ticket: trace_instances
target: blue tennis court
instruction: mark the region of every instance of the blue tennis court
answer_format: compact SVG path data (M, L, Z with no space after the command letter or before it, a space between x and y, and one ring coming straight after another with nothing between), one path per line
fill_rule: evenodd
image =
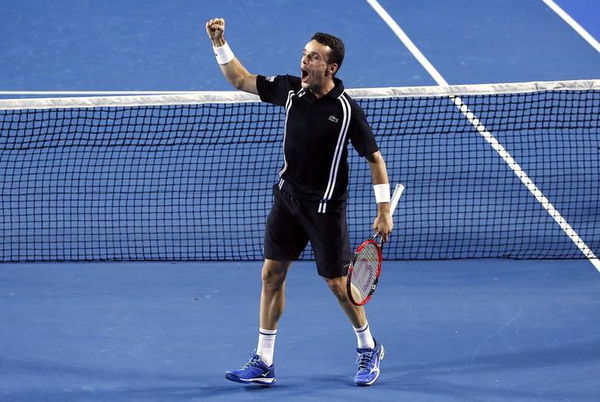
M232 134L191 143L179 128L196 117L165 108L142 115L111 115L108 107L77 121L77 129L89 128L82 141L92 141L98 132L107 133L91 161L67 135L54 139L45 134L22 140L5 134L2 149L2 263L0 270L0 401L241 401L264 400L501 401L597 401L600 397L600 283L596 267L585 257L600 252L600 222L598 102L579 86L575 99L485 96L496 109L472 109L483 120L513 118L511 127L538 145L535 155L504 127L487 127L521 164L570 224L569 229L538 200L462 116L436 126L442 142L406 136L395 155L389 155L391 180L407 182L377 293L367 308L373 333L387 348L377 384L364 390L353 385L355 346L353 330L317 272L309 252L291 268L287 283L287 307L279 328L276 350L278 384L270 388L241 386L224 380L224 372L245 363L256 346L261 263L260 248L264 216L250 207L249 201L268 205L270 200L253 174L224 176L225 188L211 186L209 173L195 175L198 156L223 169L235 158L243 171L272 157L249 140L240 151L220 146L248 128L271 127L263 107L246 109L253 119L229 115L227 107L210 109L211 125L226 125L218 116L227 115ZM226 18L226 36L236 55L252 73L297 75L301 49L315 31L332 32L345 40L347 55L339 76L348 88L435 87L438 83L368 1L120 1L6 1L0 12L1 34L0 98L11 99L168 92L232 90L219 72L203 24L212 17ZM383 0L378 3L450 85L559 81L598 82L600 67L598 46L600 2L589 0L400 1ZM568 127L524 126L534 119L518 112L518 102L533 102L536 110L569 108ZM439 192L429 190L440 176L479 171L478 181L463 183L476 196L470 201L444 193L461 181L451 178ZM114 121L129 121L125 142L144 124L164 118L181 125L173 129L143 131L123 152ZM63 121L68 115L25 113L32 119L22 122L11 114L0 115L3 130L15 122L27 127L49 116ZM142 175L130 168L149 157L139 144L156 140L152 158L161 162ZM155 183L171 189L194 189L167 205L155 196ZM212 241L207 233L219 225L230 235L210 254L198 245ZM219 193L216 210L193 204L188 195L210 192ZM59 228L56 223L85 204L95 213ZM31 183L69 188L70 193L29 192ZM261 190L229 206L228 202L244 184ZM275 183L277 154L272 165L255 173L268 183ZM369 186L368 171L356 168L356 191ZM368 233L372 216L355 219L359 237ZM145 191L122 194L108 190L125 182ZM580 25L575 30L551 5L556 3ZM10 156L17 145L25 147L25 163ZM429 108L446 119L454 105ZM482 97L475 93L462 97L467 105L475 105ZM420 127L406 113L397 125ZM83 194L84 184L98 187L97 197ZM424 242L399 241L431 232ZM119 204L118 211L105 211L108 199ZM186 236L196 224L205 237ZM95 118L107 115L111 124L97 126ZM592 115L577 111L586 98ZM173 137L183 145L182 151L171 152ZM468 259L459 240L474 246ZM433 236L440 224L448 228L443 237ZM442 161L433 156L436 152L456 155ZM120 227L132 229L131 235L117 236ZM485 226L501 229L486 238ZM469 163L467 157L486 161L480 165ZM98 245L102 248L89 255L85 250ZM148 257L146 247L162 251ZM39 216L53 219L35 224ZM516 236L537 231L524 240ZM478 223L465 229L474 216ZM159 222L147 219L159 213ZM98 222L97 214L111 218ZM230 252L244 246L241 255Z

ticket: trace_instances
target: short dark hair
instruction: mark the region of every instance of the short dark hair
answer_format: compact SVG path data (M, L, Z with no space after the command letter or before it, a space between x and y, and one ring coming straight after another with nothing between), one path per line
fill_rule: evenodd
M344 58L345 52L345 47L343 41L337 37L326 33L316 32L311 39L316 41L331 48L331 51L328 57L328 64L336 63L338 66L338 71L341 66Z

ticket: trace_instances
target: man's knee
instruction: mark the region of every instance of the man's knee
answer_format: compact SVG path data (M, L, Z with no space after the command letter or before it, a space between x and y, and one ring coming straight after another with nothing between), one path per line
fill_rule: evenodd
M286 261L279 261L267 260L264 264L262 270L261 278L262 278L263 287L268 290L276 290L280 289L285 281L286 276L290 263Z
M346 277L339 277L337 278L325 278L327 284L331 290L338 299L346 299Z

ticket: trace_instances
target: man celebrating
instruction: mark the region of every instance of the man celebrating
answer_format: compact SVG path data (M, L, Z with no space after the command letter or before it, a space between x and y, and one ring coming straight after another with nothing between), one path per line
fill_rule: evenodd
M267 220L264 242L264 264L262 270L262 282L258 346L255 355L243 368L226 372L226 378L237 382L270 385L276 382L273 360L275 340L279 321L285 304L285 278L292 261L296 260L310 240L315 256L318 274L323 277L353 326L357 338L358 366L355 383L364 386L373 384L379 376L380 362L384 355L384 347L372 337L363 307L353 306L346 292L346 274L351 255L346 217L346 206L348 179L347 146L350 141L355 150L369 161L378 211L372 228L386 240L393 226L390 210L390 194L386 166L363 112L344 90L342 81L335 77L344 59L344 43L330 34L316 33L304 48L300 65L301 77L286 75L267 77L249 73L235 56L224 38L225 20L218 18L207 21L206 28L223 75L237 89L261 96L260 100L285 107L286 116L283 137L283 166L279 173L280 180L273 188L274 202Z

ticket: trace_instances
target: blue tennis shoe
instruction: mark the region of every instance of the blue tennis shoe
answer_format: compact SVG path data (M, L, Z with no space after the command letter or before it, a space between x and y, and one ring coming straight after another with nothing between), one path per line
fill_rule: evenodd
M246 365L240 369L227 371L225 377L229 380L242 383L251 383L263 385L273 385L276 381L274 367L274 365L268 366L264 363L259 355L255 354Z
M355 384L359 386L368 386L373 384L378 378L380 374L380 363L384 356L384 347L375 341L375 347L372 349L357 349L358 355L357 359L358 369L355 379Z

